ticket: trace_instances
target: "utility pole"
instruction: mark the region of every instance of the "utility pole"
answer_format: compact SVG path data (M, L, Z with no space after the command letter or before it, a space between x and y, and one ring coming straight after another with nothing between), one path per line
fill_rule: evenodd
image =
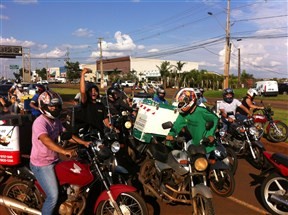
M224 72L224 88L227 88L229 85L229 77L230 59L231 48L230 39L230 0L227 0L227 12L226 29L226 38L225 51L225 55Z
M238 87L241 87L241 78L240 80L241 76L241 71L240 56L240 48L238 48Z
M102 48L102 39L104 38L99 38L99 42L100 54L100 72L101 76L100 83L100 88L103 89L104 87L104 76L103 67L103 63Z

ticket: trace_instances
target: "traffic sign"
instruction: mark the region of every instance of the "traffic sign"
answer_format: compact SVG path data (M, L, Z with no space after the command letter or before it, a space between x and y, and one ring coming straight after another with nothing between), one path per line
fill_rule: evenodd
M17 65L10 65L10 69L19 69L19 66Z

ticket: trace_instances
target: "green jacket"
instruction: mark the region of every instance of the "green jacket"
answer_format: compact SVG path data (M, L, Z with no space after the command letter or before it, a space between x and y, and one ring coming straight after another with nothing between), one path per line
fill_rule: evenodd
M205 137L212 136L214 136L217 127L218 121L218 117L213 113L209 111L205 108L197 106L194 112L190 114L179 114L171 129L168 134L169 135L174 137L179 134L179 133L183 127L187 126L187 128L189 132L192 137L192 143L196 145L199 145L200 141ZM206 131L205 124L210 121L213 121L214 123L213 127L210 130ZM207 146L206 149L207 153L209 153L215 149L215 146Z

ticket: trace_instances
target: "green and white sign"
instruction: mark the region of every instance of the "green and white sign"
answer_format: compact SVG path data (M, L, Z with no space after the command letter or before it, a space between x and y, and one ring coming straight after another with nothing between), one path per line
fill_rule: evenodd
M10 69L19 69L19 66L17 65L10 65Z

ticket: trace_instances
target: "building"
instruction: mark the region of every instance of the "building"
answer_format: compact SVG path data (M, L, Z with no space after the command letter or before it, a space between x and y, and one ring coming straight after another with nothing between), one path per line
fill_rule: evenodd
M138 79L147 81L152 78L162 77L161 76L159 70L156 66L161 66L161 65L164 61L168 61L172 65L177 65L178 61L168 60L151 59L143 58L134 58L127 56L126 57L122 57L102 60L103 66L104 79L108 79L108 76L109 72L116 71L120 72L121 75L124 76L132 71L135 71ZM180 61L184 63L185 63L183 67L181 72L187 72L193 70L193 69L198 70L199 66L197 62L192 62ZM97 80L101 78L100 63L100 61L97 61L97 72L96 77L97 75Z

